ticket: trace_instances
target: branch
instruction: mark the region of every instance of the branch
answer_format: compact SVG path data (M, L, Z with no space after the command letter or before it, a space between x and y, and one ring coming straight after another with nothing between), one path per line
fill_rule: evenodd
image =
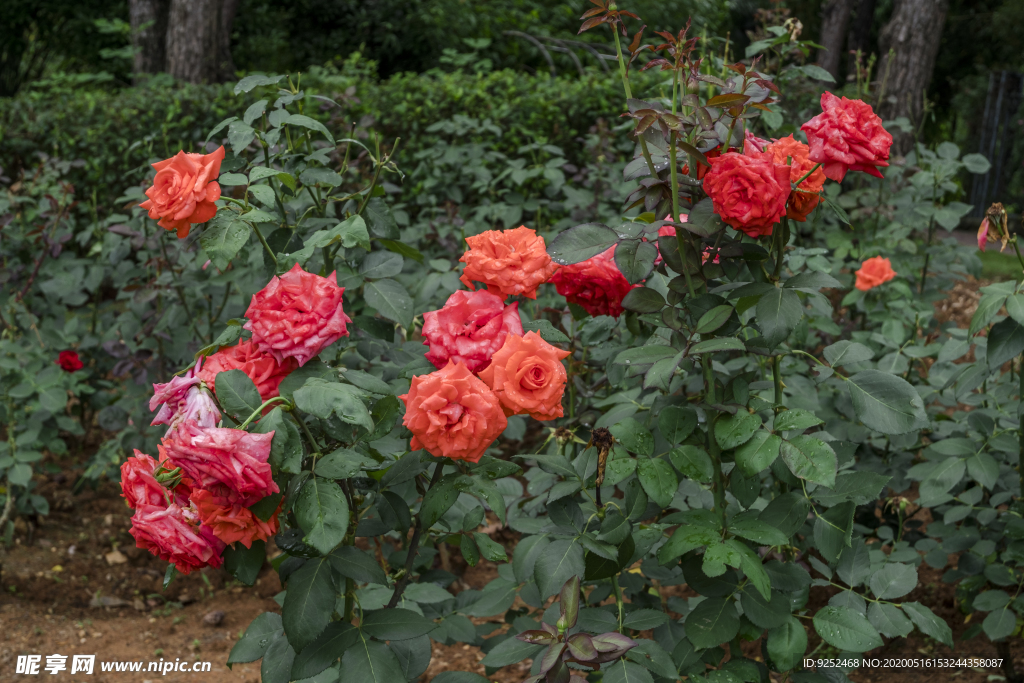
M417 515L412 537L407 550L407 555L404 574L396 585L394 592L386 608L393 608L397 605L408 583L411 574L414 561L418 549L422 527L421 516ZM430 482L427 488L428 492L438 482L441 477L445 463L442 459L437 464Z

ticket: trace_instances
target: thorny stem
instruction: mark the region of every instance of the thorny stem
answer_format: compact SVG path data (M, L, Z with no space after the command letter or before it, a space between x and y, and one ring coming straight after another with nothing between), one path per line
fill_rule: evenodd
M632 99L631 89L629 84L627 72L617 28L613 25L611 25L618 61L620 74L627 100ZM646 161L652 177L656 179L658 176L645 139L641 133L637 137L640 144L643 156Z
M398 603L408 583L418 549L422 526L421 514L417 516L412 537L407 548L407 555L405 564L404 573L397 583L393 594L386 608L394 608ZM445 462L442 460L437 463L431 480L427 488L428 491L435 486L441 477Z

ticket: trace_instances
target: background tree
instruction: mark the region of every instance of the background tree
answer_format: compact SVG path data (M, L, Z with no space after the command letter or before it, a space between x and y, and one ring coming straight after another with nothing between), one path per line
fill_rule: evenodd
M822 7L820 36L819 41L823 47L818 54L818 63L838 80L840 75L840 67L842 63L843 48L847 38L847 31L854 0L827 0Z

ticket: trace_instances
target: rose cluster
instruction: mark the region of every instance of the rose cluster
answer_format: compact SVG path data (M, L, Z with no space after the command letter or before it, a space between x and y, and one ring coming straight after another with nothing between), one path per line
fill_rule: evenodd
M252 333L250 338L199 359L191 369L165 383L155 385L149 409L157 411L152 423L169 426L158 448L158 460L137 450L121 467L123 496L134 511L131 532L139 546L174 564L182 574L206 566L220 567L225 546L240 543L249 549L255 541L266 540L279 530L278 509L261 518L250 508L268 496L281 492L274 480L269 458L274 431L258 434L239 429L218 427L222 417L216 399L216 380L219 373L239 369L253 382L264 402L279 395L279 385L285 377L348 332L342 304L344 289L336 285L336 274L324 277L305 272L297 265L252 297L244 328Z
M426 356L439 370L413 379L408 393L399 397L406 405L404 424L412 433L411 448L423 448L435 456L476 462L495 439L506 429L508 415L527 414L541 421L563 417L562 401L567 375L561 361L570 354L550 344L534 331L524 333L517 302L505 303L510 294L535 299L538 286L550 279L557 269L548 256L544 240L531 229L522 227L504 231L491 230L467 239L469 247L460 260L466 264L461 280L474 291L455 291L440 310L425 313L422 334L429 349ZM487 289L475 289L474 283L482 283Z

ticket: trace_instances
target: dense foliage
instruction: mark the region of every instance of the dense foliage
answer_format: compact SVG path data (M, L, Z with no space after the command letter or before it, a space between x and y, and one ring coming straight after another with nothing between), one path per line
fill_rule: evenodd
M231 663L262 659L263 680L416 680L430 661L431 642L479 645L490 670L532 658L531 681L767 680L768 671L791 671L798 681L845 680L844 669L803 668L810 638L821 655L867 652L916 629L940 648L953 646L951 628L921 602L908 600L922 563L945 570L964 611L984 613L967 635L983 633L1002 648L1019 627L1016 589L1022 578L1020 385L1024 344L1024 297L1015 281L987 286L969 330L936 320L932 303L979 262L947 236L965 212L963 181L989 163L947 141L888 166L888 134L866 103L827 96L810 109L806 42L779 26L740 63L690 33L658 34L644 73L632 59L646 49L643 37L620 41L617 9L601 5L588 19L622 50L617 82L591 78L526 81L511 72L396 77L384 88L343 70L294 78L250 75L232 87L150 91L169 109L127 108L103 122L107 94L56 93L80 108L61 121L96 129L96 138L54 137L42 159L31 154L55 121L38 96L5 102L5 113L26 135L4 132L4 158L18 159L0 202L0 375L5 534L12 516L47 512L32 475L44 452L71 459L74 438L97 426L110 433L82 482L120 471L140 544L172 560L166 579L209 563L251 584L276 543L270 562L283 580L282 611L258 616L229 655ZM450 555L473 565L482 557L499 564L498 576L483 589L451 593ZM455 306L489 331L465 341L444 310ZM1018 249L995 206L984 228L994 240ZM507 548L483 531L488 521L510 526L520 540ZM125 171L165 157L156 174L121 181ZM831 135L859 143L843 155L821 141ZM808 607L811 586L830 589L828 605ZM442 683L480 683L465 672L438 676ZM689 597L666 597L665 588L686 583ZM760 661L743 655L750 641L760 642ZM896 496L916 486L915 502Z

